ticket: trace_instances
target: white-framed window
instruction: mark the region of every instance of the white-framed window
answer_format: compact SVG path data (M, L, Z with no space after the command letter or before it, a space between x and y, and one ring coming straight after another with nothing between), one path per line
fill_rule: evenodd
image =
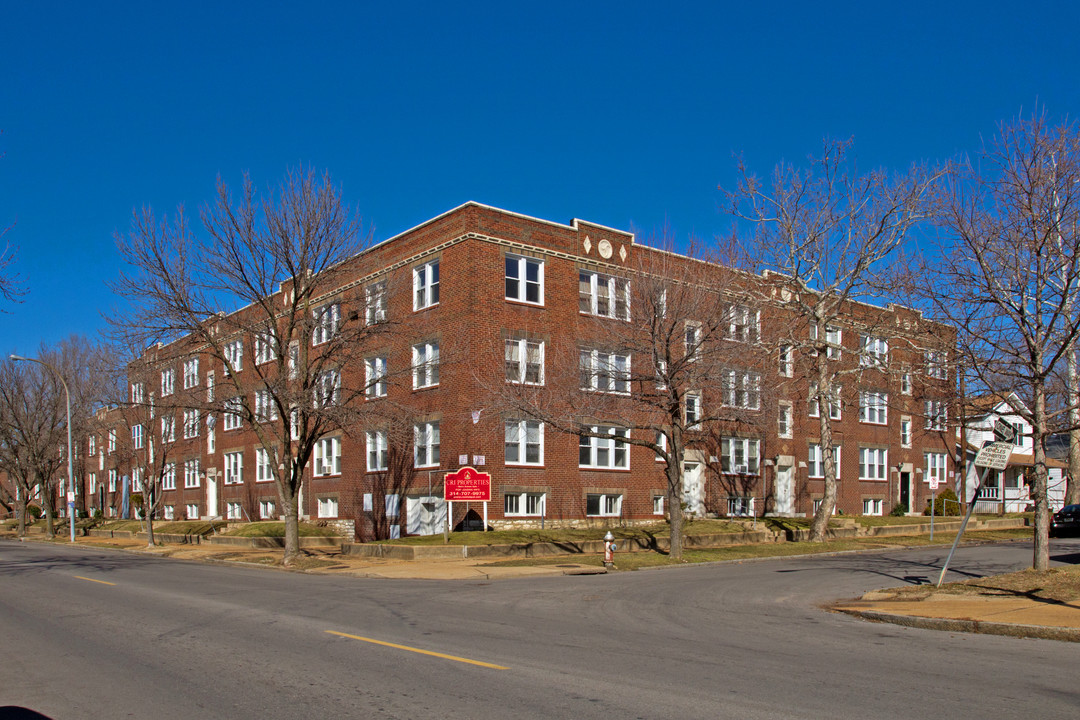
M224 430L228 431L239 429L242 424L242 398L238 396L225 400L223 416L223 422Z
M189 389L199 385L199 361L198 357L193 357L185 360L183 364L183 385L184 389Z
M170 521L175 519L175 506L171 504L163 506L163 516L165 520L170 520Z
M440 463L440 429L438 420L414 424L414 467L437 467Z
M883 503L882 499L872 498L864 498L862 502L862 514L869 516L879 516L883 515Z
M226 519L231 520L242 520L242 510L240 502L230 501L226 503Z
M778 411L778 437L785 439L790 439L793 435L793 407L791 402L785 401L780 401Z
M592 426L584 429L602 436L591 436L581 435L579 442L579 467L599 469L629 469L629 447L623 438L629 438L629 429L612 426Z
M260 447L255 450L256 468L256 482L269 482L274 481L273 470L270 453L264 448Z
M657 430L655 444L666 456L668 449L668 435L662 430ZM658 453L654 459L658 462L666 462L666 457Z
M206 378L206 394L207 402L211 404L214 400L215 390L215 375L213 371L208 371Z
M134 449L142 449L144 445L144 429L143 425L139 424L134 426L131 428L132 440L132 445Z
M198 459L192 459L184 462L184 488L196 488L200 486L200 464Z
M312 311L313 317L312 345L316 346L326 343L337 333L340 321L340 304L335 302L321 306Z
M384 501L385 513L387 517L398 517L400 514L400 496L396 493L389 493L384 496Z
M299 375L300 356L299 347L299 341L294 340L288 345L287 368L288 379L296 379Z
M388 392L387 373L387 357L374 357L365 359L365 395L369 398L373 398L386 397Z
M824 478L824 460L822 456L821 447L817 442L809 445L808 460L808 474L810 478ZM833 446L833 450L835 462L835 471L836 479L839 481L841 477L841 452L842 448L839 446Z
M760 311L745 305L736 304L730 307L730 322L728 334L728 339L748 343L756 343L760 336Z
M657 391L665 391L668 387L667 364L666 360L657 358L654 363L655 369L655 386Z
M750 438L726 437L721 439L721 472L727 474L758 475L760 467L760 440Z
M385 471L388 466L388 435L386 431L367 431L366 436L367 458L367 471L371 472L378 471Z
M365 288L365 323L369 326L386 322L388 317L387 312L387 286L385 280L371 284Z
M144 488L144 468L136 467L131 469L132 492L139 493L143 492Z
M883 481L888 479L888 474L887 450L883 448L859 447L859 480L876 480Z
M924 454L926 466L926 474L925 479L928 483L931 479L937 479L939 483L943 483L946 479L947 462L945 453L938 453L928 452Z
M116 492L117 488L118 476L118 470L114 468L108 471L108 491L111 493Z
M172 367L171 368L161 371L161 396L165 397L173 394L175 390L175 371Z
M505 258L505 299L539 305L544 305L544 261L534 258L507 254Z
M778 371L780 376L790 378L793 376L793 349L791 345L780 345L778 356Z
M625 394L630 392L630 355L603 351L595 349L580 349L579 354L580 386L582 389Z
M232 451L223 454L224 469L223 473L224 477L223 484L228 485L243 484L243 451Z
M597 494L591 493L586 495L586 516L612 517L621 516L622 494L611 493Z
M900 377L900 390L903 395L912 395L912 375L909 368L905 368L901 370Z
M318 376L315 391L315 407L330 407L336 405L340 402L341 379L341 375L339 371L335 369L331 369L323 372Z
M117 438L116 437L116 429L109 429L107 437L107 452L111 454L116 451Z
M337 518L339 511L338 499L335 497L321 497L317 499L318 507L318 518Z
M186 519L190 520L194 520L198 519L199 515L199 507L197 503L189 503L185 505Z
M255 418L256 422L264 422L277 420L279 418L277 406L274 398L268 389L260 389L255 392Z
M829 404L829 417L834 420L842 420L842 407L840 399L841 391L840 386L834 385L832 389L831 398ZM819 417L820 411L818 393L816 384L811 384L811 393L808 405L810 417Z
M902 415L900 423L900 436L901 446L905 448L910 448L912 440L912 422L910 417Z
M652 497L653 515L663 515L665 511L665 496L662 494L654 493Z
M184 439L188 439L197 437L199 433L199 411L196 409L183 410L183 425L182 430Z
M841 355L842 341L842 333L840 328L831 326L827 326L825 331L826 352L826 357L838 359ZM818 340L818 329L816 325L810 325L810 336L812 340Z
M925 355L927 371L927 375L932 378L943 380L948 379L947 362L947 353L943 351L927 351Z
M91 434L88 438L88 456L92 456L96 454L96 435Z
M265 329L254 334L254 356L255 364L259 365L276 360L277 356L277 348L275 334L272 329Z
M225 344L223 348L224 362L224 372L227 377L231 371L241 372L243 368L243 342L240 337Z
M505 340L505 365L507 381L512 383L542 385L544 381L544 342L522 338Z
M859 416L860 422L882 425L887 425L888 394L880 391L861 391L859 398Z
M171 415L163 415L161 418L161 438L163 443L169 443L175 441L175 417Z
M546 492L514 492L504 494L504 516L541 516L545 514Z
M336 436L323 438L315 443L314 454L313 475L317 477L341 474L341 438Z
M418 389L438 385L439 381L439 344L435 342L428 342L413 346L412 351L413 385L414 389Z
M430 307L439 303L439 260L434 260L419 266L413 269L414 311Z
M290 439L294 441L299 440L301 431L301 418L299 408L293 407L290 410Z
M613 277L590 271L582 270L579 273L579 312L587 314L630 321L629 284L627 280Z
M701 329L700 325L694 322L687 322L684 329L684 354L686 359L692 362L698 360L700 356L699 352L701 344Z
M757 410L760 406L760 374L752 371L736 369L727 369L722 372L722 395L726 406L746 409Z
M523 420L509 420L505 421L504 445L505 453L504 462L508 465L525 465L542 466L544 461L543 447L544 431L544 424L538 421L521 419Z
M135 404L142 404L145 399L145 386L143 382L131 383L131 401Z
M175 490L176 486L176 464L171 462L164 465L161 476L162 480L162 490Z
M87 473L88 487L88 494L92 496L96 493L97 485L97 477L96 473Z
M925 429L941 431L946 429L947 423L947 402L939 400L928 400L924 402L925 422Z
M689 392L684 395L684 417L685 425L688 430L699 430L702 417L702 403L700 393L694 392Z
M260 519L271 519L276 517L276 503L272 500L259 500L259 513Z
M864 367L876 367L883 368L888 365L888 357L889 347L887 339L875 336L863 335L861 339L862 351L860 357L860 365Z

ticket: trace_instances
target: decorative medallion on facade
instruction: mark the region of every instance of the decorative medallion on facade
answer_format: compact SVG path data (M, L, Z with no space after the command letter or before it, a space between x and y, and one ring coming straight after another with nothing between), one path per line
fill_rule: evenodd
M613 249L610 242L606 238L600 240L598 244L598 252L603 259L610 259L613 253Z

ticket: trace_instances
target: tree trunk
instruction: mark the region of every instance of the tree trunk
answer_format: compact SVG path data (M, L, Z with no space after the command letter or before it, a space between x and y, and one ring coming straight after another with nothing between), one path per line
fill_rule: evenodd
M832 451L832 431L830 415L831 410L832 384L820 382L827 377L827 359L825 350L820 350L817 360L819 384L818 405L820 440L820 455L823 466L824 492L820 506L814 517L809 538L811 542L821 542L825 540L829 522L836 502L836 466Z
M670 463L667 469L668 492L670 539L669 558L676 560L682 560L683 511L682 502L682 478L676 463Z
M28 505L28 499L25 494L19 489L19 496L16 500L18 516L18 537L23 539L26 535L26 517Z
M45 485L42 492L42 504L46 520L46 535L51 538L55 535L54 509L54 499L52 495L52 489Z
M148 548L153 548L156 544L154 535L153 520L153 508L149 507L144 513L146 521ZM148 508L146 503L144 500L144 508Z
M284 551L283 564L290 565L299 555L299 518L298 493L291 487L287 487L288 494L282 492L283 511L285 526Z
M1076 346L1074 341L1067 354L1067 385L1069 408L1069 438L1068 467L1064 501L1066 505L1080 503L1080 374L1078 368Z
M1049 517L1047 499L1048 473L1045 451L1045 440L1047 433L1045 392L1038 386L1035 393L1033 425L1035 485L1034 492L1035 499L1034 517L1033 567L1037 572L1049 569Z

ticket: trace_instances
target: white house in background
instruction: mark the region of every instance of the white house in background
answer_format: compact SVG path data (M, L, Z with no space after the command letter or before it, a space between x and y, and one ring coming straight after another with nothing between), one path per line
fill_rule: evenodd
M1020 512L1030 509L1033 503L1025 478L1025 471L1034 466L1034 448L1031 427L1016 410L1025 406L1014 392L1004 396L985 396L969 399L964 429L958 429L957 433L964 432L964 449L966 453L966 481L957 490L969 503L974 496L982 469L975 467L973 461L978 451L986 443L995 440L994 428L999 421L1013 428L1015 446L1006 469L1002 471L989 471L984 485L976 501L975 513ZM1048 499L1052 511L1062 507L1065 493L1065 464L1047 456L1048 473Z

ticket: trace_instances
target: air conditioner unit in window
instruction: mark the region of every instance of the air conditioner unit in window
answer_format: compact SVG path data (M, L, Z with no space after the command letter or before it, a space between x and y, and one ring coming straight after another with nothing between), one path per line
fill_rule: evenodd
M737 474L746 474L748 469L747 465L735 465L733 468L733 472Z

